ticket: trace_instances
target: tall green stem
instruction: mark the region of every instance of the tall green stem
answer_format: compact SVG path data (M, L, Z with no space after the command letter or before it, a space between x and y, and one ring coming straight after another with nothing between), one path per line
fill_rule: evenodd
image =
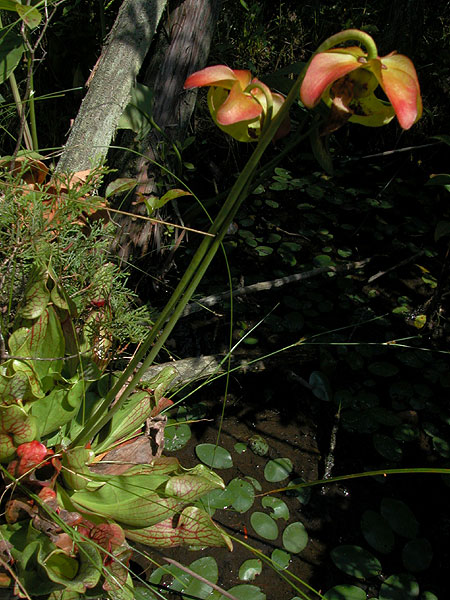
M105 425L120 408L139 382L142 374L151 364L173 329L215 255L235 215L248 193L248 189L261 157L288 113L290 107L298 95L303 75L300 75L296 81L276 117L270 123L260 140L249 160L240 174L209 230L215 237L205 237L202 241L186 271L147 337L125 370L103 400L95 413L89 418L82 431L73 442L72 446L85 444ZM126 387L113 407L108 410L113 401L126 384Z

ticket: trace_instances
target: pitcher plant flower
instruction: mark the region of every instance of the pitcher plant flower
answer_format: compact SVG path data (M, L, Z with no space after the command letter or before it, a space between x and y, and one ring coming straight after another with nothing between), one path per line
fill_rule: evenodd
M411 60L403 55L393 52L384 57L378 57L375 44L368 34L354 30L342 33L360 34L359 37L366 41L369 52L365 52L359 47L333 48L318 52L312 59L307 70L300 89L300 99L307 108L314 108L322 99L331 109L330 119L333 124L327 125L328 133L348 121L374 127L385 125L396 116L401 127L407 131L422 115L422 104L419 84L415 68ZM381 99L374 94L380 86L389 102Z
M185 81L184 88L209 87L208 96L208 106L212 117L217 126L236 140L246 142L257 141L263 128L279 111L284 101L282 94L274 93L263 83L252 76L249 70L234 70L224 65L217 65L205 68L190 75ZM281 137L289 132L290 128L289 120L285 120L279 129L276 138Z

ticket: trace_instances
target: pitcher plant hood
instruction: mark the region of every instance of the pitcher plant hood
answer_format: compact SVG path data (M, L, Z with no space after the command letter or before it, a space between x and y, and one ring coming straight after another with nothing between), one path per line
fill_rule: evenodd
M284 101L284 97L276 93L272 93L266 85L252 76L251 72L247 70L234 70L224 65L207 67L189 76L185 82L184 88L189 89L197 87L209 87L208 98L208 106L213 119L219 128L239 141L249 142L257 140L266 119L276 115ZM289 132L289 124L285 123L280 127L278 137L285 135Z
M389 122L396 116L401 127L407 131L422 115L422 104L419 84L415 68L411 60L405 56L393 52L384 57L370 58L359 46L346 48L335 48L318 53L312 58L302 83L300 91L300 99L307 108L313 108L322 99L333 111L338 113L343 121L347 120L369 126L381 126ZM374 93L380 85L389 102L380 99Z

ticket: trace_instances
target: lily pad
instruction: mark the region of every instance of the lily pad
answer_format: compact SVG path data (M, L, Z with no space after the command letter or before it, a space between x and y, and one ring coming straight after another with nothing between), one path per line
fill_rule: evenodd
M291 472L293 467L292 462L289 458L276 458L278 459L271 460L267 463L264 472L265 479L270 482L278 482L288 477Z
M249 481L257 491L262 491L262 487L259 481L253 477L247 475L246 477L245 475L245 479Z
M382 570L381 564L377 558L369 552L359 546L353 545L342 545L335 548L331 552L331 557L335 565L340 569L347 574L362 580L379 575Z
M282 539L284 548L292 553L298 553L302 551L306 546L308 542L308 534L303 524L299 522L295 522L287 526L283 533Z
M287 521L289 518L289 510L285 502L278 498L271 496L265 496L262 500L262 506L265 508L269 508L273 511L270 516L274 519L283 519Z
M204 443L196 446L195 452L200 461L212 468L231 468L233 464L232 458L229 452L225 448L209 443Z
M234 450L239 454L243 454L247 449L247 445L243 443L239 442L234 445Z
M313 371L310 376L309 381L310 386L311 384L311 389L314 395L321 400L326 401L330 401L332 397L332 393L330 384L327 376L323 373L319 371Z
M398 374L399 368L391 363L385 362L375 362L370 364L369 364L368 368L369 372L375 375L382 377L391 377Z
M394 546L394 535L387 521L378 513L372 510L368 510L363 513L361 521L361 529L364 537L369 544L376 550L384 554L391 552Z
M228 484L227 488L233 497L232 506L238 513L245 513L253 505L255 496L254 487L249 482L239 478L235 478Z
M351 585L337 585L329 590L324 594L323 598L327 600L366 600L367 596L365 592L361 588Z
M244 562L239 569L239 579L243 581L253 581L257 575L259 575L262 571L262 561L259 559L249 559Z
M419 598L419 585L412 575L404 573L402 574L390 576L381 586L379 594L379 600L413 600Z
M382 434L375 433L373 436L373 443L375 448L379 453L382 456L388 460L396 462L401 460L403 454L402 447L400 443L389 436Z
M415 572L426 570L430 565L433 555L432 547L429 541L424 538L417 538L407 542L404 547L402 553L402 560L405 567L408 571Z
M404 537L412 539L417 536L419 525L414 515L407 505L400 500L389 498L383 498L380 509L383 516L388 522L394 532Z
M287 569L291 560L291 555L287 552L280 549L276 549L271 553L271 558L274 564L274 567L282 570Z
M288 483L288 488L294 488L291 490L287 490L286 493L287 496L296 497L300 503L305 505L309 502L311 495L311 488L309 487L295 488L295 485L305 484L306 482L301 478L297 478Z
M191 432L190 427L186 424L182 423L180 424L175 424L172 426L166 426L164 433L164 444L165 450L173 452L178 450L182 448L187 444L191 437Z
M276 522L268 515L259 511L255 511L251 516L250 521L253 528L257 534L265 539L271 540L275 540L278 536L278 527Z
M247 584L240 584L229 589L228 592L240 600L266 600L266 596L259 587ZM225 596L221 595L216 600L229 600Z

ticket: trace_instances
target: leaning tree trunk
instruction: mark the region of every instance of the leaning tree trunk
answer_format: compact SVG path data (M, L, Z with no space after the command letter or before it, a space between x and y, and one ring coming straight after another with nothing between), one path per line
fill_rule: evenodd
M124 0L99 60L94 68L88 91L83 101L57 167L58 172L74 172L88 169L103 162L116 130L119 119L130 98L130 93L156 31L167 0Z
M140 183L138 191L145 195L161 195L161 190L156 189L156 178L160 177L161 171L153 166L155 162L164 162L167 167L172 167L162 158L161 145L176 141L184 141L197 94L183 92L183 84L188 75L205 66L207 60L220 6L220 0L181 0L169 14L158 34L155 51L142 82L154 90L154 100L152 116L156 124L163 131L163 137L153 128L139 146L140 158L136 159L136 154L128 153L119 166L123 175L136 178ZM120 223L121 229L117 238L117 253L127 260L133 249L138 249L140 254L145 253L151 239L157 238L159 229L149 222L124 216L114 220ZM132 206L130 202L126 209L139 214L145 214L144 206ZM129 138L128 132L124 137Z

